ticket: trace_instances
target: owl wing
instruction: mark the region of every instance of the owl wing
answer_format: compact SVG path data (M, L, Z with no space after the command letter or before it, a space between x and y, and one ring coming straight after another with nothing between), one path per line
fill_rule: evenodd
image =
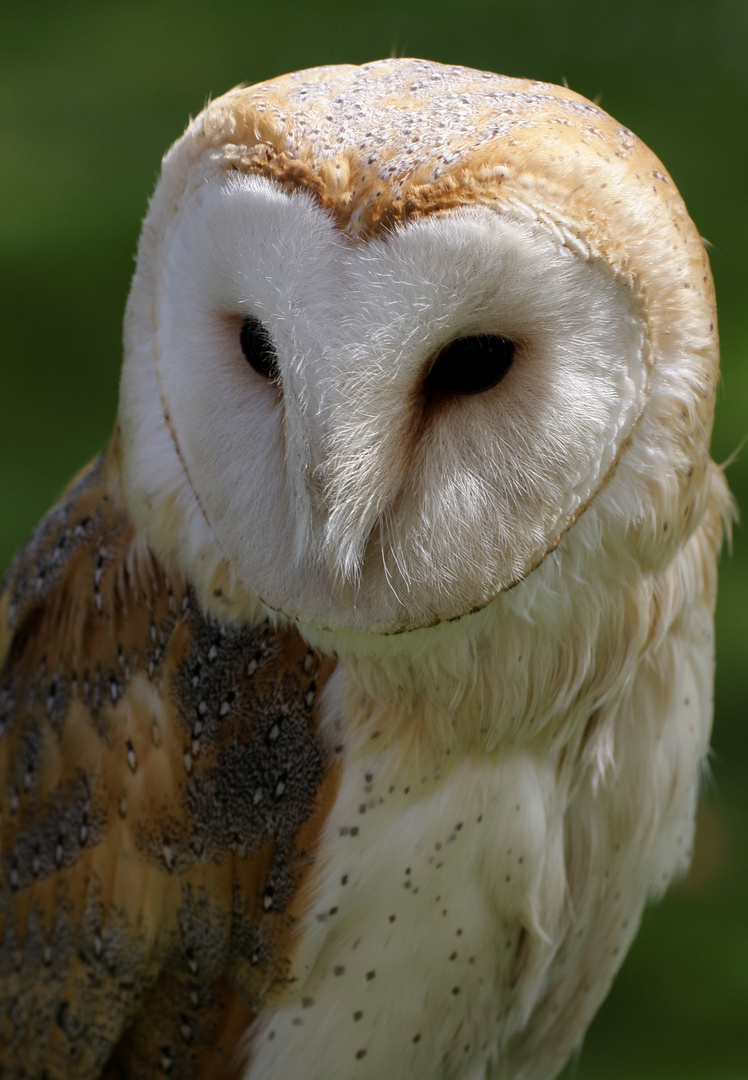
M21 551L8 573L0 600L0 1068L2 1076L77 1080L102 1076L229 1076L234 1045L262 1003L281 992L289 977L292 933L334 776L316 720L316 699L334 664L308 648L296 631L228 626L205 615L185 581L160 563L134 529L120 498L111 451L78 478Z

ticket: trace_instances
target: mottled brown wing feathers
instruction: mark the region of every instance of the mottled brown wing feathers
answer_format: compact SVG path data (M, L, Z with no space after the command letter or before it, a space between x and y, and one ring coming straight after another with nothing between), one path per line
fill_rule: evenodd
M183 1077L232 1075L235 1043L267 996L282 993L293 953L294 903L337 783L325 744L316 729L316 699L334 664L310 650L294 630L230 627L205 616L180 575L167 572L136 533L120 501L112 457L104 457L82 474L39 527L9 570L0 602L0 1073L4 1078Z

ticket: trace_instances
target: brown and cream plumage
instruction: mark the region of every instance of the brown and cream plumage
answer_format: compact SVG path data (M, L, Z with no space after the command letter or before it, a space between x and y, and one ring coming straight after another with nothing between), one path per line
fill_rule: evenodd
M712 622L718 552L731 508L725 482L707 453L718 367L714 295L704 248L669 175L630 131L568 89L408 59L312 70L230 93L207 107L168 153L144 226L128 309L119 420L110 447L49 513L8 571L0 603L0 1069L9 1080L150 1077L340 1080L548 1080L578 1044L633 938L644 904L689 864L697 786L711 728Z
M182 576L160 563L135 532L120 496L115 451L81 474L20 553L5 582L2 610L2 835L2 1042L6 1075L70 1077L108 1075L229 1075L230 1052L255 1011L283 990L289 974L295 924L303 910L303 885L336 778L331 756L316 730L316 701L333 665L306 645L296 630L229 626L205 615Z

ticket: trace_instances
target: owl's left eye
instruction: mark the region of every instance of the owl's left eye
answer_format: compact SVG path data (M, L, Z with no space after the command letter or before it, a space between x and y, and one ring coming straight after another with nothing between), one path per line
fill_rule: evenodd
M453 341L438 354L426 378L426 390L442 394L468 395L480 393L493 387L505 377L514 360L515 344L509 339L499 335L482 334L460 338Z
M277 362L276 352L266 328L256 319L248 317L243 320L240 333L240 343L245 358L253 369L261 376L268 379L278 379L280 374Z

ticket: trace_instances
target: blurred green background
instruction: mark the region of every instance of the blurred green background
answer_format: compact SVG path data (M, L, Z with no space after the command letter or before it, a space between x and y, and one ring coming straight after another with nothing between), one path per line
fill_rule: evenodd
M156 0L152 2L32 1L3 8L0 49L0 571L71 475L106 443L114 420L121 349L121 320L140 222L164 150L211 95L291 70L323 63L360 62L393 54L412 55L567 84L594 100L641 136L666 163L710 249L720 308L724 368L713 445L715 459L726 460L748 432L748 214L748 0L628 0L624 5L590 0L502 2L423 0L371 3ZM744 721L748 681L748 539L737 528L732 556L723 558L718 616L718 663L712 780L707 784L692 876L647 914L637 942L569 1074L584 1080L736 1079L748 1077L748 727ZM727 474L739 503L748 508L748 447Z

